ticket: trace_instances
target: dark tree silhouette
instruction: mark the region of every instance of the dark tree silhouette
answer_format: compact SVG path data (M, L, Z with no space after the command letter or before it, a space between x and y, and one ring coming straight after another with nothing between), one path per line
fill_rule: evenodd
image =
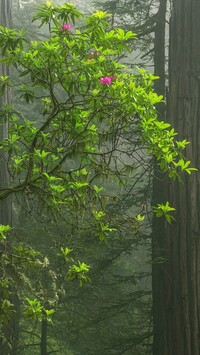
M200 228L199 205L199 173L194 173L190 178L183 177L184 185L173 183L169 185L168 200L176 209L176 221L171 226L167 226L165 236L164 253L165 261L162 265L163 282L160 291L160 301L157 308L159 323L163 325L160 332L160 344L162 348L154 348L154 355L200 355L200 320L199 316L200 298L200 247L199 238ZM169 113L170 121L179 133L181 139L188 139L191 143L187 149L187 158L198 168L200 164L199 158L200 116L200 103L199 99L200 47L199 37L200 27L200 2L195 0L174 0L170 25L170 47L169 70Z

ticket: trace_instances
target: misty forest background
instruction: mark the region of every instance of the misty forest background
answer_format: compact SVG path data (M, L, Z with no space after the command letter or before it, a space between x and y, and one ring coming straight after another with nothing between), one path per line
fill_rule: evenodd
M93 162L91 173L78 167L79 155L76 151L70 152L64 168L76 172L71 178L78 179L82 184L94 174L95 188L101 197L98 201L99 206L107 213L114 226L118 226L119 234L105 224L100 237L94 236L94 227L86 210L82 211L78 202L71 210L64 206L58 214L45 205L41 189L41 202L34 192L25 187L21 194L16 191L6 194L5 187L10 186L20 173L24 173L15 169L15 176L11 175L5 156L14 152L0 150L0 225L11 226L10 230L0 229L1 243L1 267L0 296L1 303L0 354L23 354L110 355L114 354L139 355L200 355L200 226L199 205L200 195L198 171L181 175L181 182L171 180L168 174L155 160L151 151L147 151L138 138L133 148L131 131L125 146L125 138L121 137L119 153L115 155L108 170L108 162L102 161ZM200 20L200 3L196 0L132 0L88 1L75 0L68 3L75 5L77 10L88 16L96 10L108 12L109 31L118 27L136 33L137 37L127 41L130 51L117 56L118 62L127 66L128 73L136 74L136 67L143 68L160 78L152 84L156 93L163 96L165 101L156 103L156 110L159 120L171 124L178 133L178 139L190 141L183 153L195 168L199 169L200 105ZM24 86L19 91L16 84L6 90L2 77L12 76L17 83L17 67L0 62L0 140L9 137L9 122L4 120L6 106L8 117L11 102L16 112L21 112L39 127L48 111L48 101L44 112ZM38 28L39 21L32 22L38 7L46 2L39 0L0 0L0 26L25 30L29 41L47 40L48 36L48 25ZM152 207L167 202L176 209L165 218L157 211L157 217L152 212ZM76 25L81 29L85 24L81 17ZM53 1L53 5L63 5L65 1ZM97 222L105 215L96 215ZM34 94L40 96L40 88ZM8 241L4 242L8 232ZM81 202L82 195L78 192Z

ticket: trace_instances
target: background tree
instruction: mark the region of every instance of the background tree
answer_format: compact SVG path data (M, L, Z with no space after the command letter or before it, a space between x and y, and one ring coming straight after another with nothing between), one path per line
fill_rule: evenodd
M161 296L163 292L163 263L165 251L165 242L163 236L163 232L165 229L165 221L154 217L152 221L152 294L153 332L153 352L156 354L162 354L163 347L161 339L164 325L161 314L164 314L164 300ZM165 98L166 84L166 13L167 1L163 0L158 2L160 3L155 17L156 21L155 29L154 48L154 73L159 76L159 80L155 82L155 90ZM152 203L155 204L166 201L166 183L167 177L159 168L155 161L152 195ZM166 114L165 110L166 108L165 104L161 103L157 107L159 118L162 120L166 118Z
M1 0L0 5L1 12L0 13L0 26L11 27L11 1L9 0L7 1ZM11 199L6 199L0 202L0 219L2 224L12 224L11 213ZM0 183L2 188L10 184L10 178L6 166L6 153L2 151L1 155L0 166ZM2 80L2 94L5 89L4 96L0 96L0 108L2 109L3 104L10 104L10 89L4 84ZM8 137L8 123L2 122L0 129L0 136L1 140ZM6 77L9 76L9 70L8 66L3 63L0 63L0 69L1 75Z
M158 308L158 314L162 316L161 322L164 324L162 337L160 335L160 344L162 344L162 354L199 355L200 351L199 332L200 325L198 316L199 302L199 270L200 266L198 237L200 231L198 210L199 200L199 181L198 174L194 174L191 179L183 178L184 184L180 186L174 183L170 184L169 193L169 200L176 208L176 222L171 226L167 228L165 243L165 262L163 266L164 288L164 292L160 295L162 300L162 304L165 304L165 315ZM187 150L187 158L192 161L195 166L199 167L199 78L199 61L200 47L198 39L198 35L200 28L199 18L200 14L200 6L199 2L186 0L182 1L174 0L172 3L172 13L170 23L170 53L169 76L169 114L170 120L179 132L182 138L190 139L191 143ZM158 355L160 352L155 349L154 353Z
M0 338L0 351L2 354L8 352L8 345L12 343L13 354L16 350L16 342L18 330L16 316L13 314L8 324L4 324L4 332L6 335L6 337ZM9 77L10 73L9 67L5 64L0 62L0 73L1 77L0 81L2 85L1 88L3 95L0 96L0 109L2 109L3 105L10 105L11 101L10 94L10 88L7 87L3 81L3 77ZM12 23L12 0L0 0L0 26L11 27ZM11 196L9 196L3 200L0 200L0 223L6 225L12 225L12 201ZM10 177L7 168L7 152L3 151L0 155L0 189L4 188L10 185ZM1 120L0 131L0 140L8 138L8 127L9 123ZM16 297L11 296L10 302L14 302L17 306L17 301ZM4 298L2 293L0 289L0 298L2 303Z

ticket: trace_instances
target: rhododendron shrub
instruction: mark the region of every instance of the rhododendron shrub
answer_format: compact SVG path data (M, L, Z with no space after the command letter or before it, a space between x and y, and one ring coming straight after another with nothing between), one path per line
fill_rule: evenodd
M102 240L113 234L120 232L120 227L107 212L101 201L103 195L107 194L99 184L100 179L115 179L115 183L126 185L130 178L125 174L126 168L133 169L142 168L151 171L152 161L151 156L155 157L161 169L171 177L180 179L180 171L190 173L192 169L182 155L181 151L188 142L184 140L180 142L174 139L176 134L169 124L158 121L155 105L162 101L162 97L157 95L151 86L155 77L144 70L138 69L132 74L118 61L118 57L129 51L128 41L136 36L132 31L126 32L119 28L110 30L106 20L109 14L99 11L86 18L84 26L80 29L78 20L84 16L71 4L53 7L50 3L41 6L33 20L42 25L49 24L49 39L29 42L22 31L0 27L0 43L3 60L7 65L15 66L19 78L12 83L12 78L0 76L2 95L6 86L18 86L17 94L26 106L25 112L20 112L14 107L6 105L0 111L1 120L9 122L9 136L1 141L0 149L7 152L7 165L13 184L0 190L0 200L11 194L23 194L26 190L26 200L38 201L40 207L61 214L69 215L68 224L75 221L76 227L81 229L83 224L82 214L84 210L84 229ZM160 205L152 210L160 217L164 215L170 221L170 214L173 209L168 205ZM32 103L38 107L39 114L32 111ZM29 114L25 113L30 104ZM146 154L147 159L140 158Z
M19 76L17 83L19 97L27 106L33 102L41 109L41 117L30 111L28 117L11 106L1 108L1 119L9 120L10 128L9 137L1 142L0 149L8 151L8 165L14 185L0 193L0 199L16 190L19 192L25 189L36 196L43 194L45 204L58 209L60 205L72 206L84 195L87 201L88 192L94 198L100 198L94 188L94 175L95 169L99 170L99 166L105 165L108 176L110 156L114 156L120 147L119 136L124 143L138 144L156 157L161 168L168 173L170 177L176 178L183 167L181 151L188 142L176 142L174 138L175 134L168 124L157 120L155 104L162 101L162 97L157 95L152 88L152 82L157 78L143 70L139 70L132 74L118 61L118 57L129 51L128 41L136 36L132 31L124 32L120 27L110 31L106 20L109 14L98 11L85 19L85 24L81 30L76 21L84 16L71 4L53 7L49 2L47 5L42 5L33 20L41 23L40 25L49 24L49 36L48 40L28 41L22 31L0 27L0 43L4 62L15 66ZM12 78L1 77L1 94L6 86L13 87ZM76 169L66 168L66 161L76 154ZM129 154L129 164L134 164ZM128 152L123 148L124 156Z
M20 112L14 107L6 105L0 111L1 120L9 121L9 136L1 142L0 149L7 152L7 166L12 179L12 185L3 188L0 192L1 199L11 194L26 192L26 200L37 201L45 208L61 214L65 206L71 222L75 218L77 228L82 228L82 214L84 209L84 230L89 230L91 234L103 239L120 231L119 225L103 209L101 199L104 194L102 186L98 186L100 175L103 180L110 178L125 186L130 179L125 173L127 167L133 169L141 168L151 171L153 161L150 157L154 155L161 169L171 177L180 179L180 172L185 170L188 174L192 170L180 152L188 142L184 140L180 142L174 140L176 134L169 124L158 121L155 105L163 100L154 92L152 84L155 77L144 70L139 69L132 73L119 63L118 58L129 51L128 41L136 36L132 31L126 32L119 28L110 30L106 20L109 14L99 11L86 18L84 26L80 29L78 20L83 16L71 3L60 6L53 6L48 2L46 5L41 5L33 20L39 22L39 26L49 24L49 39L29 42L22 31L0 27L0 45L4 62L16 68L19 78L12 83L12 78L0 76L2 95L6 86L18 86L17 94L26 106L25 112ZM152 210L159 216L163 215L170 221L171 206L160 205ZM32 102L41 112L36 114L31 107ZM30 105L28 117L26 110ZM143 160L144 154L149 158Z
M51 221L61 217L67 223L67 234L76 238L77 234L85 233L101 240L118 237L128 233L136 234L145 215L141 205L131 217L117 186L123 186L128 195L134 194L134 179L138 178L137 171L143 176L147 170L151 174L155 158L162 170L171 178L180 179L180 172L185 171L189 174L192 169L182 156L182 151L188 142L184 140L180 142L175 140L176 134L169 124L158 120L155 105L163 99L155 93L152 86L156 78L142 69L135 69L133 74L117 60L129 51L128 41L135 37L135 33L117 28L110 30L107 21L109 14L99 11L85 18L83 27L79 29L79 19L84 16L71 4L60 6L53 6L49 3L40 7L34 19L40 26L48 24L49 36L46 40L29 41L23 31L0 27L0 44L2 61L15 69L14 77L0 76L1 95L7 86L13 87L18 99L24 102L24 111L16 106L4 105L0 110L0 119L4 122L9 122L9 135L0 142L0 152L6 153L8 171L12 178L12 185L0 188L0 200L12 195L24 196L20 204L30 213L37 213L43 220L47 216ZM70 245L61 248L59 254L69 266L67 280L78 280L80 284L88 281L89 266L83 263L74 264L74 260L67 255L71 252ZM165 216L170 221L172 208L167 204L153 207L158 217ZM109 211L109 203L112 200L123 206L120 216ZM110 193L105 185L109 179L115 187L114 192ZM29 300L29 309L34 306ZM135 171L132 176L127 171ZM70 242L66 235L66 243Z

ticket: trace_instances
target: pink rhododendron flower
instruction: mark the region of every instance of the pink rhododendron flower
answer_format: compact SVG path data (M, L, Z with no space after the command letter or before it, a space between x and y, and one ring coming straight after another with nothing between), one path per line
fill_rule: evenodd
M91 57L97 56L96 57L100 55L100 52L99 51L93 52L95 51L91 51L89 55Z
M103 85L111 85L112 84L112 80L116 79L116 75L110 75L112 76L107 76L100 78L100 84Z
M112 78L109 76L104 77L100 78L100 84L103 85L111 85L112 83Z
M72 29L72 25L70 24L64 24L59 28L63 31L67 31Z
M89 61L94 62L95 57L98 57L100 54L100 52L96 51L98 52L92 51L89 53L89 58L88 56L85 60L86 62Z

